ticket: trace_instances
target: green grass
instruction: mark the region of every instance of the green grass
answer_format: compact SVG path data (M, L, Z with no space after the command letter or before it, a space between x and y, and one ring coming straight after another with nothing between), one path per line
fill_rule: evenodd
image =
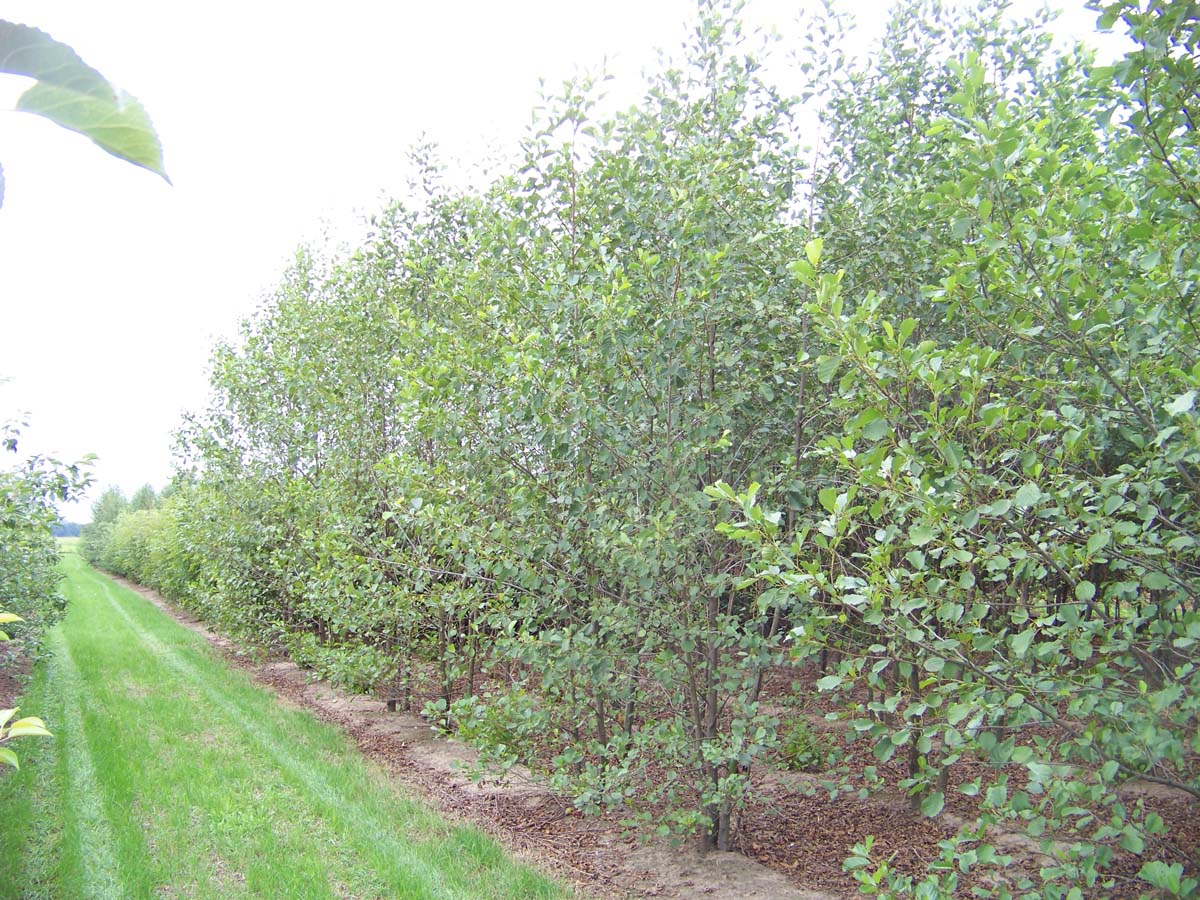
M18 741L23 769L0 780L0 898L88 898L269 898L273 900L350 900L354 898L553 898L567 893L548 878L509 860L496 843L475 829L450 823L392 785L382 773L367 764L344 735L301 711L286 709L220 660L201 637L178 625L142 598L89 569L76 555L64 559L70 613L50 635L51 655L38 669L22 703L22 714L43 716L55 737Z

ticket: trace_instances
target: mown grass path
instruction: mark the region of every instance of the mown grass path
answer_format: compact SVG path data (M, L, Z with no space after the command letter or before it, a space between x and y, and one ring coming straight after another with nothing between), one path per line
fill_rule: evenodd
M56 737L21 741L22 771L0 779L0 898L116 900L127 898L269 898L273 900L549 898L567 895L549 879L509 860L493 841L475 829L449 823L371 769L343 735L300 711L286 708L219 660L203 639L174 622L142 598L89 569L76 555L64 560L69 616L49 636L50 658L40 665L22 703L23 713L44 717Z

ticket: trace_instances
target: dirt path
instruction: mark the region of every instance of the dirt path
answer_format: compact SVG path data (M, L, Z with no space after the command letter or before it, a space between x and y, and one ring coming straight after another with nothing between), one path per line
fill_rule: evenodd
M501 783L474 784L460 768L474 759L471 749L462 743L437 736L424 720L414 715L387 712L383 701L347 694L321 682L309 682L309 674L290 661L257 662L240 653L238 645L211 630L193 616L171 605L155 592L119 578L113 578L207 640L261 684L272 688L280 697L343 729L367 756L405 784L415 788L447 814L461 817L487 830L509 848L548 867L589 895L616 898L676 898L680 900L840 900L845 894L797 889L784 875L738 853L699 853L695 848L659 842L644 845L622 837L614 822L579 815L567 802L517 773Z

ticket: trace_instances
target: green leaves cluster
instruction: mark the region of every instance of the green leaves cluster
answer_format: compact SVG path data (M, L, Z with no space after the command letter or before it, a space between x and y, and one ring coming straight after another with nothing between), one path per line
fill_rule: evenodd
M773 664L812 660L822 668L817 690L842 692L848 736L871 745L879 765L839 772L842 787L869 790L897 762L916 811L939 816L956 790L979 810L924 878L897 876L864 843L849 861L868 894L944 896L966 880L995 896L1062 897L1103 888L1117 854L1145 854L1144 887L1185 893L1187 859L1173 860L1159 816L1117 793L1132 778L1199 795L1200 442L1194 130L1184 124L1196 92L1188 18L1175 3L1110 8L1144 44L1115 70L1096 70L1083 50L1054 54L1043 27L1011 23L989 3L967 14L916 1L899 7L878 52L850 66L836 16L817 21L800 56L831 139L811 168L789 101L767 81L736 16L705 2L683 61L652 80L641 106L611 118L595 114L595 85L581 79L547 102L518 169L482 193L449 191L430 148L416 151L415 204L388 207L358 251L332 262L305 251L236 343L215 352L212 405L181 432L184 468L164 505L117 520L110 559L228 627L287 647L311 666L404 703L427 699L431 715L483 747L485 760L540 770L585 809L617 809L632 823L733 847L753 765L778 746L776 709L762 702L763 683ZM1008 878L1011 860L992 843L996 828L1025 831L1050 859L1036 879ZM969 759L987 774L962 784L950 774Z

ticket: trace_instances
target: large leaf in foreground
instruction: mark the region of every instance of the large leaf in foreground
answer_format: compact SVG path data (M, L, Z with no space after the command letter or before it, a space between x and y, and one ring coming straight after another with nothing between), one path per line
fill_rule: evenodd
M130 95L116 90L112 98L101 97L57 85L41 82L34 85L21 96L17 105L17 109L40 115L63 127L84 135L109 153L157 173L170 182L163 165L161 146L149 118L141 104Z
M83 134L109 153L157 173L169 181L163 166L161 146L147 114L135 99L116 88L96 70L89 66L69 47L36 28L0 20L0 73L34 78L37 82L22 95L17 104L18 109L45 117L61 126ZM0 181L0 203L3 199L3 187Z
M83 61L69 46L58 41L34 27L0 20L0 73L28 76L42 82L59 86L78 93L116 101L116 92L112 85L98 72Z

